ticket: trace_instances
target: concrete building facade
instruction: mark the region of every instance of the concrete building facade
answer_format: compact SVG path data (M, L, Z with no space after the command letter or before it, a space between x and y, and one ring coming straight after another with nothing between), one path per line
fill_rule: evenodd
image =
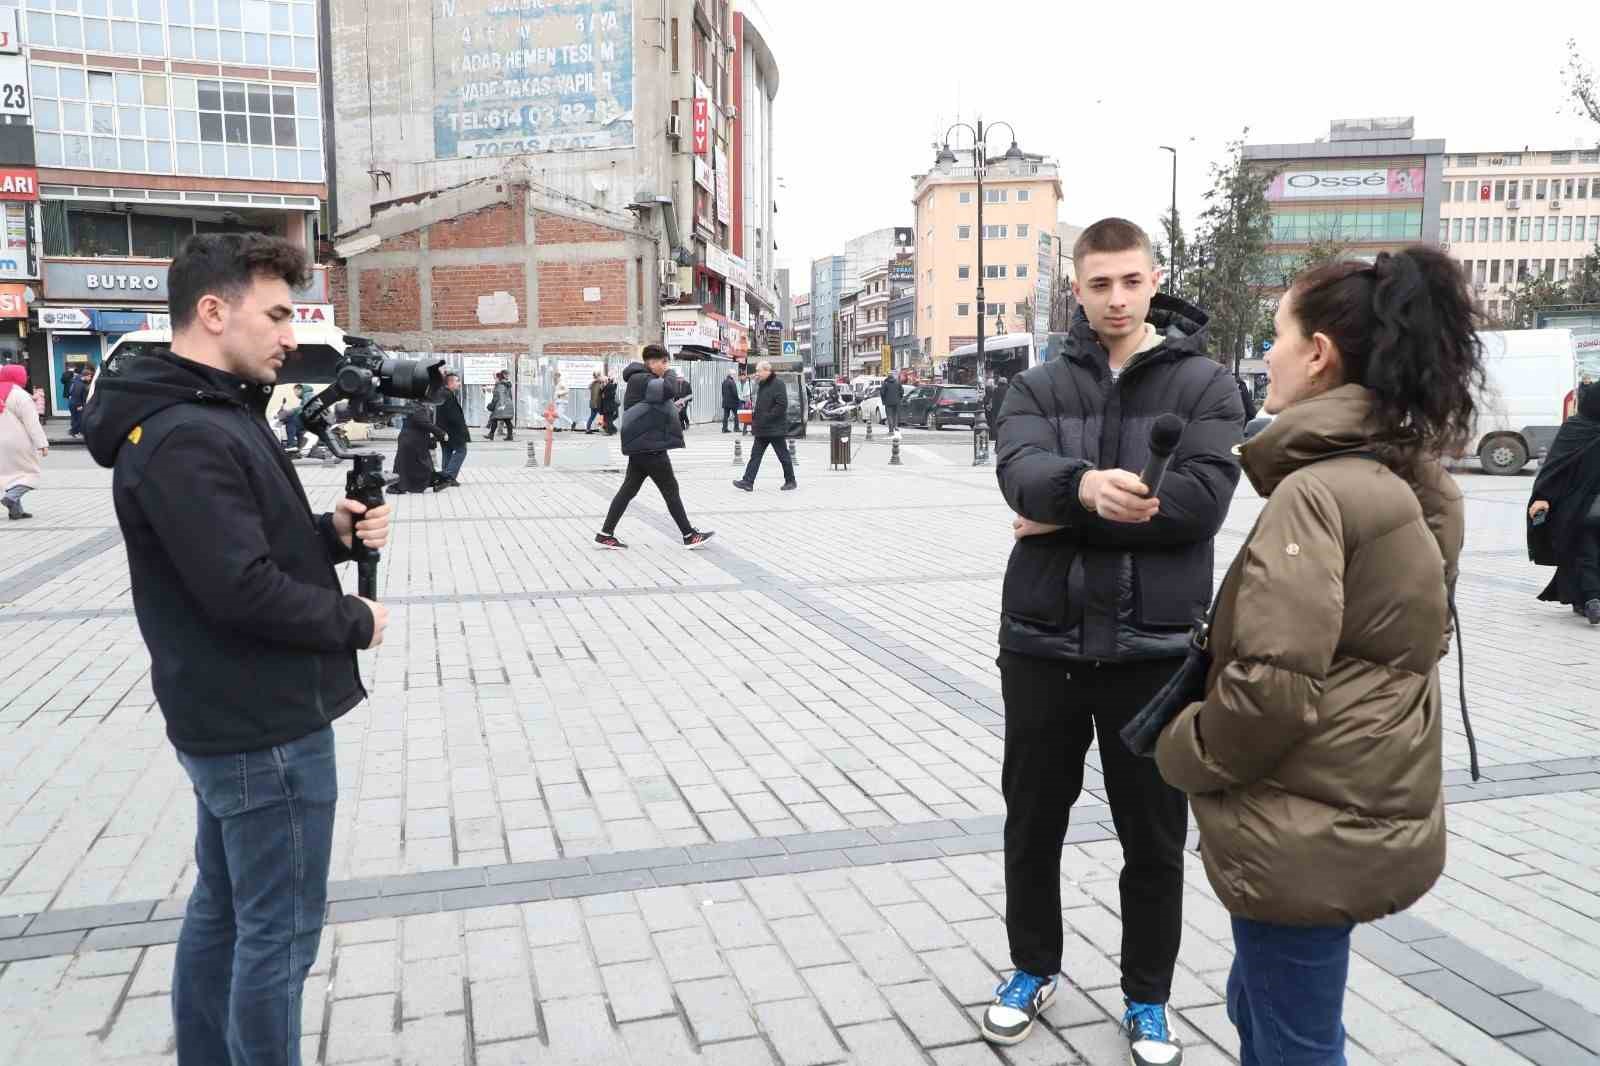
M655 340L688 355L744 359L766 323L780 318L774 263L772 162L778 70L758 3L723 0L598 0L572 5L520 5L510 12L496 0L451 0L420 18L408 10L330 0L334 129L331 200L339 291L350 327L385 343L414 350L493 353L546 368L560 360L611 361Z
M796 342L797 354L803 366L813 366L813 317L810 293L806 293L793 297L793 338Z
M1332 121L1328 138L1308 143L1246 145L1243 158L1273 176L1266 192L1273 216L1268 252L1274 257L1261 282L1270 286L1285 283L1295 273L1307 248L1322 241L1342 245L1348 255L1368 258L1415 243L1438 241L1438 210L1443 195L1444 140L1416 140L1411 118L1375 118Z
M1539 276L1560 283L1600 242L1600 149L1588 149L1452 153L1446 157L1443 192L1439 209L1440 243L1457 259L1487 314L1495 320L1511 314L1511 294L1522 281Z
M941 164L915 178L915 245L917 317L916 328L924 359L939 359L977 338L977 177L972 150L957 150L955 163ZM1054 233L1063 192L1056 163L1045 156L1025 154L1019 159L991 158L985 163L984 186L985 331L989 334L1033 329L1023 319L1034 296L1040 237Z
M889 263L885 262L862 271L857 299L856 326L850 361L850 375L879 373L884 361L883 350L888 340L888 314L890 299Z

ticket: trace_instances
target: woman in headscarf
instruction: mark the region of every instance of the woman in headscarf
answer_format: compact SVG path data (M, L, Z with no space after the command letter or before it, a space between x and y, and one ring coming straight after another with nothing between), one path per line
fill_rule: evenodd
M418 403L406 417L399 438L395 462L395 471L399 479L390 493L407 493L424 492L430 487L436 487L438 479L433 457L434 442L444 443L448 436L436 423L432 405Z
M1538 599L1571 605L1574 612L1585 616L1591 625L1600 625L1600 385L1589 385L1580 390L1577 412L1563 424L1534 482L1528 513L1528 541L1531 560L1538 565L1557 567L1555 576Z
M33 396L26 390L27 372L18 364L0 366L0 497L11 521L33 517L21 507L22 495L37 487L40 470L40 459L48 454L48 442L41 425Z

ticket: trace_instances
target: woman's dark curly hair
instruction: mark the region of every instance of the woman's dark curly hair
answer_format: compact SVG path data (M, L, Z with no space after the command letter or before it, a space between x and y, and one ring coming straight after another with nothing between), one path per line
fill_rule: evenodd
M1364 385L1375 393L1380 444L1400 460L1459 453L1471 435L1485 375L1477 329L1478 315L1457 262L1433 247L1414 246L1395 254L1380 253L1373 264L1343 260L1316 267L1294 280L1290 310L1306 337L1321 332L1338 345L1348 382Z

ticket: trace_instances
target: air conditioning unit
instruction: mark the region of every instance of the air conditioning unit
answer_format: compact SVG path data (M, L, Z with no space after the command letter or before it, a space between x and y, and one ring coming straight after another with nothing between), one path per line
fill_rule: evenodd
M668 281L662 284L662 299L665 301L675 301L681 298L682 294L682 290L676 281Z
M667 135L676 140L681 139L683 135L683 121L681 116L677 114L670 114L667 119Z
M1520 200L1515 198L1507 200L1506 205L1506 210L1520 210Z
M1558 199L1552 199L1549 204L1551 210L1560 210L1562 206L1562 201Z

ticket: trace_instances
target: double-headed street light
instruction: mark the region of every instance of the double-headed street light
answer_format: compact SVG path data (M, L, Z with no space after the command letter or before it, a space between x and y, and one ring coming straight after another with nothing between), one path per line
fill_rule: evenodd
M1178 229L1178 219L1176 207L1178 150L1173 146L1160 145L1159 148L1172 154L1171 219L1168 234L1168 252L1172 269L1172 276L1168 292L1177 293L1180 287L1180 266L1178 256L1177 243L1179 238Z
M977 187L977 277L976 282L977 320L977 344L975 376L980 395L979 409L974 420L974 466L988 465L990 460L989 431L982 395L983 376L986 369L985 342L984 235L983 212L984 205L983 180L988 155L986 135L995 126L1005 126L1011 135L1010 145L1003 158L1010 162L1020 162L1024 157L1017 144L1014 128L1007 122L992 123L987 126L980 118L975 127L958 121L947 130L935 165L944 166L954 164L958 159L950 147L951 136L957 129L966 130L973 139L973 161Z

